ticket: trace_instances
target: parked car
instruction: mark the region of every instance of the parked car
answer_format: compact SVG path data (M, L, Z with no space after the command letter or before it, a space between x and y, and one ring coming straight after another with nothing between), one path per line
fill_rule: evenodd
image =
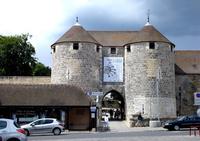
M41 118L43 119L39 119L32 122L28 124L20 126L25 130L26 135L28 136L32 134L38 134L49 133L53 133L55 135L60 135L64 130L64 124L63 124L56 119L52 118Z
M27 137L26 137L24 129L21 129L17 123L13 120L9 119L0 118L0 141L27 141Z
M163 127L169 130L180 130L180 128L189 128L193 126L199 126L200 128L200 117L196 116L182 116L184 117L180 117L173 121L169 121L165 123Z

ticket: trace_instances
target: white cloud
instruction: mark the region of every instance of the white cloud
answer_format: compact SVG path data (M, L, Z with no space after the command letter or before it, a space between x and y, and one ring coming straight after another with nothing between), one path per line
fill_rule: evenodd
M50 46L56 39L52 35L57 34L63 29L67 30L67 29L72 23L63 23L72 18L73 13L83 6L89 4L89 0L0 0L0 15L1 19L0 26L0 34L5 35L12 35L25 33L29 33L32 37L30 41L36 49L36 56L40 59L38 60L50 66Z
M32 35L31 43L33 44L36 49L36 55L42 63L44 63L47 65L51 65L50 61L51 59L50 50L50 46L75 23L75 17L80 15L80 23L84 22L84 27L101 30L103 28L108 29L116 29L124 28L131 25L139 25L143 26L146 21L146 15L148 8L152 11L150 16L152 23L161 27L165 29L168 33L173 31L177 33L177 28L173 29L177 24L179 27L178 21L182 25L181 20L182 20L181 15L177 15L179 20L173 20L173 23L171 24L172 19L174 13L166 12L168 8L178 11L179 9L174 9L172 4L172 0L168 0L163 6L163 3L157 0L115 0L48 0L0 0L0 15L1 19L0 24L0 34L7 35L19 34L24 33L28 33ZM196 18L192 18L188 21L190 22ZM195 23L198 23L198 17ZM181 7L182 3L178 3ZM191 9L187 9L187 11L191 11ZM185 15L183 19L185 20ZM198 32L197 30L194 31Z

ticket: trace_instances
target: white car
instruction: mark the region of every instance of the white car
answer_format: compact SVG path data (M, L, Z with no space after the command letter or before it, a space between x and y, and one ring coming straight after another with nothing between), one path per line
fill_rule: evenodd
M32 122L28 124L20 126L25 130L27 136L31 135L32 134L38 134L49 133L53 133L55 135L60 135L64 130L64 125L56 119L52 118L41 118L43 119L39 119Z
M15 121L10 119L0 118L0 141L27 141L27 137L26 137L24 129L21 129Z

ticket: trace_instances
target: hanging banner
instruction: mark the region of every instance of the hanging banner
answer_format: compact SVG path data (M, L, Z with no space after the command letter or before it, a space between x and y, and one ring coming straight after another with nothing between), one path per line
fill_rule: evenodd
M104 57L104 61L103 74L103 81L106 82L123 82L123 57Z

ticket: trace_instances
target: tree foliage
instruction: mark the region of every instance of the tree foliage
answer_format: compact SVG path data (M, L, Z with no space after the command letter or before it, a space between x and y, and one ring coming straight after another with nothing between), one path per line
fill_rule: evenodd
M47 67L43 64L39 62L37 63L36 64L33 70L33 75L36 76L50 76L51 75L51 71L50 67L47 66Z
M21 34L23 35L9 36L0 36L0 75L14 76L18 75L22 75L26 76L28 75L32 75L32 69L35 64L36 60L33 56L34 54L35 56L35 50L31 43L29 42L28 41L29 35L27 34Z

